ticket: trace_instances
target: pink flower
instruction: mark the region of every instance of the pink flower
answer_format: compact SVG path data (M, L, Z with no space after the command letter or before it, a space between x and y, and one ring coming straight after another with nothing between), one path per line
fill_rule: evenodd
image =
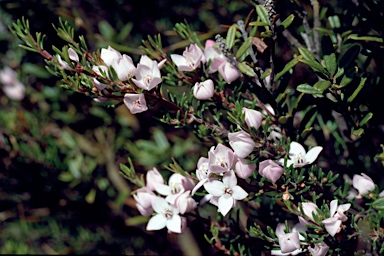
M302 224L298 223L290 230L292 232L286 233L284 231L285 227L285 223L278 223L275 233L279 240L279 242L280 250L272 250L271 253L273 255L296 255L305 251L300 246L301 242L299 241L306 239L298 232L302 232L305 233L306 231L306 227L301 225Z
M144 187L137 190L133 197L135 199L137 208L142 215L144 216L148 216L152 215L153 211L152 204L152 198L157 196L151 191L151 190L146 187Z
M337 233L341 232L341 226L340 228L341 223L347 220L348 219L344 213L345 212L350 208L351 204L349 203L347 204L343 204L338 206L338 201L336 200L332 200L330 204L330 217L322 221L327 231L332 237Z
M228 133L228 135L229 143L232 148L237 156L240 158L246 158L253 150L255 146L255 143L249 134L243 131L238 131L240 132Z
M187 47L182 55L175 54L171 54L171 58L178 68L179 71L192 71L199 67L201 62L205 63L205 57L201 49L195 44L191 44L188 49Z
M280 178L284 170L282 167L273 161L271 160L265 160L259 163L259 169L258 171L261 176L265 177L270 180L274 183Z
M193 88L193 93L195 98L201 100L206 100L214 96L214 85L212 80L210 79L207 80L199 83L199 82L196 83Z
M207 192L218 199L217 203L219 212L224 216L228 213L235 204L236 200L242 200L248 196L247 192L239 186L237 184L237 178L232 170L224 174L222 181L216 180L210 181L204 184L204 188L208 191Z
M173 173L169 179L168 184L169 185L161 184L157 184L155 187L156 192L157 192L162 195L166 196L166 199L168 203L174 204L178 196L188 190L192 190L194 186L194 185L193 181L189 178L182 175L178 173Z
M323 241L320 243L316 243L314 248L310 247L308 247L309 250L312 256L323 256L327 255L328 249L329 251L329 246Z
M179 210L180 214L185 214L183 213L188 212L196 208L197 206L197 204L195 200L191 197L190 192L189 190L188 190L178 196L175 201L175 205L178 210Z
M375 187L375 185L373 181L370 177L363 173L360 174L362 175L354 175L353 178L353 187L358 190L359 194L362 195L369 193L369 191L373 191Z
M134 114L135 114L143 112L147 110L149 110L148 109L144 95L145 94L132 94L128 93L124 95L124 103L133 115Z
M293 233L282 234L278 236L279 245L281 250L281 253L290 253L298 249L300 249L300 244L299 233L297 232L291 232Z
M204 54L208 62L209 61L210 61L210 65L208 73L213 73L218 71L218 67L225 62L226 62L226 60L225 56L221 53L220 49L217 48L213 45L215 45L215 41L211 40L207 40L205 45Z
M261 126L262 118L263 118L262 113L256 110L250 109L243 107L242 112L245 116L244 115L244 120L248 126L249 128L253 127L256 129L257 129Z
M122 57L121 53L116 50L110 46L106 49L105 48L101 49L101 54L100 56L103 61L108 67L112 65L114 60L121 58L123 58Z
M302 208L305 215L306 216L313 222L315 222L313 215L313 214L317 215L317 209L318 209L317 205L311 202L303 202L305 203L301 203Z
M69 59L75 62L79 62L79 57L77 53L71 48L69 48L68 51ZM61 67L67 70L72 70L74 69L70 67L68 63L62 60L60 55L57 55L57 58L59 63Z
M157 214L151 217L147 225L146 230L150 231L153 230L159 230L165 227L170 231L176 233L182 233L182 220L180 216L179 217L179 212L177 208L169 204L164 198L158 197L153 197L152 200L152 207Z
M291 158L287 160L287 167L288 167L293 164L295 168L298 167L302 167L306 165L311 164L315 161L322 150L323 148L320 146L316 146L307 152L305 151L304 147L300 144L296 142L291 142L290 147L289 154L289 158ZM279 164L284 164L284 159L279 159Z
M140 60L140 62L137 66L136 74L135 75L136 79L132 79L136 86L145 90L150 90L157 86L158 84L162 82L160 71L158 65L156 61L152 61L148 56L143 55Z
M2 89L7 96L9 98L13 100L21 100L24 98L25 94L25 86L17 79L17 75L15 71L8 67L6 67L2 70L0 70L0 83L2 83L3 84Z
M225 81L229 84L230 84L234 81L240 77L240 71L233 65L227 61L225 62L219 66L218 71Z
M134 76L136 72L136 68L133 63L132 58L127 55L124 54L121 58L113 59L112 64L112 66L116 73L120 81L126 81L133 77Z
M235 165L236 175L240 178L245 179L251 176L253 172L254 172L256 168L256 164L247 164L248 160L239 158Z
M199 180L200 181L196 184L191 193L193 195L203 184L207 182L209 178L210 172L208 168L209 161L208 158L202 157L198 160L196 175Z
M235 159L236 157L233 151L227 147L221 144L218 144L214 150L213 146L208 153L208 160L209 158L208 168L212 173L216 173L218 174L227 172L232 169L232 168L235 163Z
M162 176L159 171L155 168L154 168L150 170L149 170L146 175L146 187L152 191L155 191L155 187L159 184L164 184L164 180Z

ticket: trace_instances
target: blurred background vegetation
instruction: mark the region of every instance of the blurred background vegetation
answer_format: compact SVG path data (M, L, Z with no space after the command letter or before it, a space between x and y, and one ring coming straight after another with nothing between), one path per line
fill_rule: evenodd
M187 1L169 0L158 1L152 0L84 0L80 1L64 0L57 1L47 0L0 0L0 69L8 66L18 71L18 77L26 87L25 99L18 101L11 100L0 90L0 253L39 254L145 254L178 255L187 251L206 254L213 252L202 236L202 227L194 225L192 230L199 245L187 250L183 241L191 241L187 235L182 238L166 236L166 230L154 233L145 231L146 218L139 217L133 200L127 196L135 189L119 173L119 163L127 163L127 158L131 157L137 171L141 174L155 166L162 169L171 163L173 157L187 172L195 169L198 158L212 145L199 141L188 129L177 129L163 125L154 119L150 111L132 116L124 105L115 109L94 101L84 95L62 89L58 77L52 77L44 68L44 62L40 55L25 51L18 47L19 42L6 28L14 21L24 16L29 20L32 32L40 31L47 35L46 48L50 51L50 45L64 46L51 24L59 24L59 16L68 21L75 27L76 34L85 36L89 47L93 50L110 45L121 52L129 54L137 61L141 53L139 47L147 35L162 34L163 44L168 50L181 50L189 43L179 44L180 39L173 30L173 25L178 22L187 21L193 30L213 36L224 29L219 24L230 25L240 19L245 19L252 7L247 1L204 0L191 0ZM374 115L362 138L355 141L348 139L327 109L321 110L314 124L314 135L319 144L326 145L321 166L351 176L355 173L365 172L373 178L380 178L383 170L381 162L374 158L380 151L380 140L383 136L383 101L361 97L357 99L361 106L369 106ZM366 56L360 56L359 66L365 69L372 84L380 84L383 71L383 49L372 43L362 45L367 49ZM332 2L323 4L337 6L327 11L327 17L345 11L341 26L352 26L353 5L346 6ZM375 30L382 32L373 17L383 17L378 14L370 16L364 7L359 12L359 18L364 21L356 32ZM284 42L277 45L277 69L281 70L294 53ZM311 83L311 76L304 69L290 80L290 84ZM277 10L284 17L288 16L290 5L280 0ZM383 87L372 86L365 90L366 95L383 94ZM304 97L302 110L307 113L312 97ZM303 1L303 8L309 8L309 1ZM301 20L295 20L293 26L301 26Z

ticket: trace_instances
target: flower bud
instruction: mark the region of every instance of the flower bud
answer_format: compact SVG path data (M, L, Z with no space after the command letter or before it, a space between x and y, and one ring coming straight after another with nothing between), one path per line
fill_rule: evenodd
M261 125L262 120L263 116L262 115L259 111L243 107L242 111L245 115L244 120L248 126L249 128L253 127L256 129L258 129Z
M228 135L229 143L232 148L237 156L240 158L246 158L253 150L255 146L255 143L249 134L243 131L238 131L240 132L228 133Z
M201 100L206 100L214 96L214 85L212 80L210 79L207 80L199 83L199 82L196 83L193 89L193 93L195 98Z
M353 187L358 190L359 194L362 195L366 194L370 191L373 191L375 187L375 185L373 181L370 177L363 173L360 175L354 175L353 180Z
M248 160L239 158L235 166L236 171L236 175L240 178L245 179L251 176L253 172L256 168L256 164L247 164Z
M148 109L144 95L145 94L130 94L128 93L124 95L124 103L130 111L133 114L140 113L145 111L148 110Z
M280 178L284 170L282 167L273 161L271 160L265 160L259 163L259 169L258 171L261 176L265 177L270 180L274 183Z

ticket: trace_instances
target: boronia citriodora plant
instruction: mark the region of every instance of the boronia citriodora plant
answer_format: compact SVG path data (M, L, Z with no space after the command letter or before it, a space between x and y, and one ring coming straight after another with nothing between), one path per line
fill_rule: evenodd
M144 175L137 175L129 158L129 164L121 164L121 174L138 188L132 193L139 214L147 216L145 229L149 231L167 229L169 233L181 234L195 223L204 226L206 241L225 254L244 255L350 255L355 252L377 255L384 253L383 237L384 193L379 193L379 187L364 170L355 170L349 175L340 175L337 170L330 170L327 161L333 157L328 143L343 145L343 139L359 140L373 115L368 106L355 102L366 83L373 83L357 64L361 48L357 42L374 42L383 47L382 37L354 34L353 29L344 31L337 15L332 15L316 0L311 0L306 9L293 0L289 12L277 13L279 1L249 2L249 15L231 25L223 25L227 31L207 39L192 31L187 23L177 23L175 29L182 39L189 42L183 51L167 52L163 49L161 36L149 36L141 48L143 53L138 62L110 46L94 52L89 51L84 37L74 38L74 31L68 23L60 19L60 25L55 27L57 34L67 43L61 50L53 45L51 53L43 45L44 35L30 32L28 20L22 19L12 24L11 31L23 41L22 48L41 54L45 58L48 71L62 79L63 86L115 107L124 104L133 115L150 111L156 119L175 127L188 127L205 143L212 143L197 161L195 172L186 172L175 162L165 170L160 170L155 166ZM325 120L331 118L344 129L342 135ZM296 84L298 76L311 77L307 81ZM283 59L276 57L282 49L288 49ZM173 174L164 175L169 169ZM329 140L330 134L337 139Z

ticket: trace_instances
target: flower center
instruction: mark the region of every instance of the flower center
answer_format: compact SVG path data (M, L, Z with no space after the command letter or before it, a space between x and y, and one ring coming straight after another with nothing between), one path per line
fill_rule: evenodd
M171 209L165 209L164 214L163 212L164 216L168 219L171 219L173 217L173 213Z
M305 155L304 157L301 153L297 153L299 154L295 154L293 157L293 160L295 164L302 164L306 162Z
M173 194L177 194L181 191L182 191L183 186L181 185L183 184L177 183L171 183L170 185L171 189L171 193Z
M195 66L194 65L194 59L191 57L186 57L186 61L188 66L191 67Z
M224 168L228 169L228 164L225 160L225 159L221 157L217 157L215 162L218 166L219 165Z
M233 192L233 190L231 188L227 187L226 187L224 191L224 197L226 197L227 198L232 196Z
M149 85L152 79L152 76L149 74L147 74L143 79L144 83L147 85Z

